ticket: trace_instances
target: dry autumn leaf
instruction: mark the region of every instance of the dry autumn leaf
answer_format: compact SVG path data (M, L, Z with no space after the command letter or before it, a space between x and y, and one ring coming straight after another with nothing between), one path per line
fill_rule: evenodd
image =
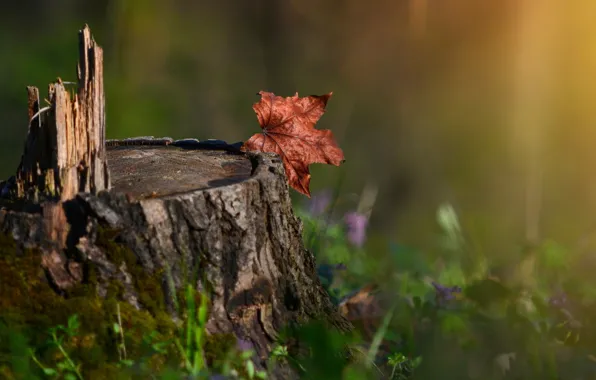
M253 105L263 132L254 135L242 145L241 151L257 151L278 153L281 157L290 186L299 192L310 197L309 183L310 179L309 165L313 163L332 164L338 166L344 161L344 154L337 144L330 130L315 130L315 125L325 111L325 107L332 93L320 96L299 97L297 92L294 96L285 98L269 92L260 91L261 100Z

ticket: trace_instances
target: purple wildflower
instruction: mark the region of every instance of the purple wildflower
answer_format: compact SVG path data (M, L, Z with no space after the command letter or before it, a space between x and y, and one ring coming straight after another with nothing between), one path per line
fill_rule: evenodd
M254 347L252 343L250 341L242 339L238 338L240 339L237 339L237 343L236 346L239 351L248 351L253 349Z
M340 271L347 270L347 266L343 263L339 263L334 266L334 269Z
M349 242L358 247L362 247L366 239L366 230L368 223L368 218L366 215L356 212L351 212L344 215L344 221L347 227L347 237Z
M557 308L563 308L566 306L567 302L567 295L562 291L558 291L556 294L549 298L549 304L554 307Z
M461 293L462 289L458 286L449 287L445 286L433 281L432 284L437 292L435 297L438 305L443 305L449 301L455 298L455 293Z
M319 216L325 212L332 200L332 194L330 190L324 190L312 196L309 202L308 207L309 213L314 217Z

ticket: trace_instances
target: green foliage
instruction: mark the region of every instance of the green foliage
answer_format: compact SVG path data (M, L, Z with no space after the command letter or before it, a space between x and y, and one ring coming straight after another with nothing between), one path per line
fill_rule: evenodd
M406 357L401 353L396 353L389 356L386 362L392 367L392 371L389 377L390 380L404 380L409 379L415 369L419 366L422 361L422 357L416 357L415 359L411 359Z
M445 249L457 252L462 250L464 247L464 241L462 235L462 231L458 216L451 204L446 203L441 205L438 209L436 218L439 225L445 234L441 239L442 245Z
M596 285L589 274L584 274L578 268L585 259L566 247L551 240L529 250L520 250L519 265L512 263L510 272L492 267L480 248L473 245L453 207L444 203L437 212L437 223L441 229L437 251L428 254L394 242L388 244L387 255L391 260L383 263L391 266L393 285L380 283L397 300L389 323L381 317L371 341L356 340L346 344L350 346L370 345L362 354L364 366L348 362L334 364L342 368L344 379L376 377L405 379L417 374L416 378L436 378L437 374L446 379L474 378L505 379L546 379L550 378L567 379L583 378L594 371L596 336L590 316L596 309ZM357 266L362 258L338 235L339 225L328 226L334 233L325 233L325 220L305 214L305 232L317 228L326 245L321 243L312 251L323 261L332 261L338 251L346 269L340 276L358 279L348 284L331 279L329 291L334 294L333 286L344 286L343 294L356 290L370 281ZM455 285L463 290L445 302L439 302L439 295L431 285L433 281L449 289ZM384 355L392 374L387 374L377 357ZM566 295L562 301L556 301L559 293ZM335 244L339 247L323 248Z
M176 344L184 360L186 370L192 376L198 376L206 369L206 365L204 355L205 333L208 311L207 296L198 293L199 300L200 299L198 308L195 301L196 293L193 287L189 284L186 288L186 302L187 308L185 346L181 344L180 340L176 339Z
M79 323L78 316L75 314L68 318L67 326L59 325L49 329L50 340L48 343L58 349L61 355L61 357L54 363L55 367L44 366L36 357L33 351L31 354L32 358L46 376L59 376L65 379L72 380L76 379L81 380L83 379L80 369L80 364L75 364L65 348L63 344L66 339L71 339L77 336L80 324Z
M187 321L184 328L179 331L180 335L185 337L185 345L182 344L180 339L165 340L156 330L143 335L144 355L133 357L127 356L124 336L129 334L124 329L120 319L111 326L114 333L122 338L121 344L117 346L121 358L114 367L119 369L112 374L118 378L132 378L129 376L152 376L156 369L150 365L150 360L170 355L173 346L179 349L182 364L179 368L168 366L159 371L163 379L178 379L181 375L193 378L207 378L212 374L217 373L242 379L267 379L267 372L257 369L253 361L255 351L247 350L238 352L229 344L224 344L225 349L216 355L223 358L222 362L213 361L214 365L212 369L208 368L205 358L213 355L214 342L229 341L228 337L211 336L211 343L206 335L206 324L208 313L207 297L196 293L191 286L187 287L186 309L190 311L186 317ZM28 358L37 366L41 375L47 378L79 380L89 378L96 378L92 375L84 376L83 360L79 361L73 357L83 337L79 317L75 314L68 318L66 325L57 325L48 329L47 334L49 338L39 351L46 351L42 354L45 360L41 359L34 349L28 348L24 333L15 333L1 325L0 331L9 334L13 356L9 361L9 366L0 367L15 375L25 378L37 378L37 372L32 370ZM284 356L284 350L278 348L276 356ZM196 297L200 299L198 307L195 302Z
M308 347L308 354L302 355L297 357L298 368L304 372L306 378L313 379L342 379L341 373L342 369L348 365L349 361L348 356L345 350L347 345L354 342L354 338L329 329L324 325L315 322L301 327L296 330L295 334L299 337L302 344Z
M343 263L349 261L353 258L353 252L346 239L344 229L341 224L329 224L324 217L316 217L303 210L298 210L296 213L300 218L303 224L305 241L306 248L320 254L317 256L323 262L334 264Z

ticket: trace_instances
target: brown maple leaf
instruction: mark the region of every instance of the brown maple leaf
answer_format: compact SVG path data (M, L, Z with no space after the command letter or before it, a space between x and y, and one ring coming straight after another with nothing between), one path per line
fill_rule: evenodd
M325 111L325 107L333 92L320 96L299 97L297 92L294 96L285 98L269 92L260 91L261 100L252 106L257 115L259 123L263 131L254 135L242 145L241 151L254 151L271 152L279 154L282 159L289 185L300 193L310 197L309 183L310 179L309 164L318 163L332 164L338 166L344 161L344 154L335 141L333 134L330 130L315 130L315 125Z

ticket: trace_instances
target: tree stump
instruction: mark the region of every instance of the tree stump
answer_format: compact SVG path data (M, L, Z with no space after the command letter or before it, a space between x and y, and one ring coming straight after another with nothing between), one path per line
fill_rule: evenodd
M17 252L37 248L48 285L58 294L70 297L70 290L82 284L94 286L96 296L107 297L111 286L118 285L117 297L140 310L151 310L150 304L158 297L172 317L176 318L181 291L188 283L210 298L210 313L206 330L211 334L228 333L251 343L264 364L282 327L316 319L342 331L351 330L351 324L339 314L317 277L314 257L303 246L301 221L294 215L282 161L277 155L265 153L240 153L238 144L231 145L219 140L177 140L146 137L105 141L104 108L101 49L94 43L87 27L81 33L81 60L79 64L79 91L72 102L61 81L50 86L50 109L40 113L37 89L29 88L30 129L21 163L15 177L0 184L3 199L0 214L0 231L16 240ZM294 378L293 372L280 373L273 378ZM150 295L146 284L152 284ZM117 252L109 251L116 245Z

